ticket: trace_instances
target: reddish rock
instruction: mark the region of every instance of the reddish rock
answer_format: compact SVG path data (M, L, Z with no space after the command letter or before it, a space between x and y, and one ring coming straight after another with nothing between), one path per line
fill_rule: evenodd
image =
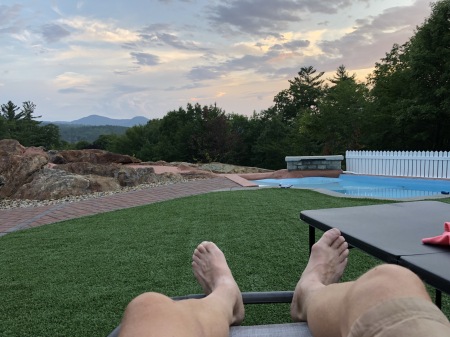
M55 199L73 195L79 195L89 193L115 190L123 186L131 186L158 181L153 169L149 167L126 167L121 163L139 163L140 161L134 157L96 150L52 151L46 153L42 148L36 147L25 148L18 141L9 139L0 141L0 198L17 198L38 200Z
M48 155L43 151L34 149L27 152L25 148L18 142L14 140L2 140L0 143L0 198L9 198L16 192L18 188L32 180L35 173L41 170L48 162Z
M85 150L72 150L60 151L56 153L52 157L51 162L56 164L60 164L76 162L86 162L96 164L116 163L121 164L139 163L141 161L135 157L113 153L101 150L91 149L87 149Z
M102 164L95 164L88 162L71 162L69 163L54 165L55 169L63 170L72 173L82 175L97 175L107 177L113 177L117 176L117 172L119 171L121 166L118 164L108 164L110 165Z
M2 139L4 140L0 140L0 156L7 154L13 155L14 154L20 155L24 153L26 149L25 147L20 144L17 140L11 139Z
M63 170L43 168L43 170L35 174L33 180L20 187L12 196L12 198L19 199L42 200L57 199L69 196L74 196L87 194L95 192L112 191L116 190L120 187L117 181L113 178L88 175L84 176L69 173Z
M55 165L54 168L81 175L95 175L114 178L119 182L120 186L135 186L146 183L150 183L155 181L155 173L153 168L149 167L141 167L137 166L131 167L125 166L118 164L111 164L107 165L103 164L95 164L84 162L78 162L76 163L71 163L59 165Z

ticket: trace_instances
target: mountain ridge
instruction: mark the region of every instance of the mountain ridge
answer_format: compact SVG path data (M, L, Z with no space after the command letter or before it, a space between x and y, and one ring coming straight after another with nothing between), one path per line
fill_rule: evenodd
M97 126L106 126L104 125L112 126L116 126L131 127L137 125L144 125L150 120L143 116L136 116L130 119L115 119L93 114L95 115L90 115L79 119L67 122L68 121L63 121L45 122L50 123L58 125L58 124L63 125L76 125Z

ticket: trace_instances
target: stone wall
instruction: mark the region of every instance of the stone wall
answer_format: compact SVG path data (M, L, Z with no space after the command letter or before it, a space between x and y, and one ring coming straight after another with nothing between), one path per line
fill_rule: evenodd
M288 171L301 170L342 170L341 163L344 158L342 155L335 155L331 156L288 156L285 158L287 165Z

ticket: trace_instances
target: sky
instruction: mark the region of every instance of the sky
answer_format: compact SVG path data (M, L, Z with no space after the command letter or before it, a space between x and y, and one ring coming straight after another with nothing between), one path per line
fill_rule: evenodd
M168 112L191 103L205 105L216 104L227 113L249 115L271 107L276 94L289 87L289 80L294 78L302 67L313 66L318 72L325 71L325 78L331 78L340 64L363 81L395 43L404 44L431 13L430 0L145 0L30 0L0 1L0 105L11 101L17 105L29 100L36 104L35 115L46 121L70 121L93 114L120 119L144 116L150 119L161 118Z

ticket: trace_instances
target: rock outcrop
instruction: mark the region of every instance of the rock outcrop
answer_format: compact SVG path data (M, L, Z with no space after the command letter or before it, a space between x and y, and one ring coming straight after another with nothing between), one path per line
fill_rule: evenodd
M153 182L155 178L155 173L153 168L149 167L144 167L136 168L123 166L115 163L107 164L98 164L87 162L72 162L66 164L54 165L54 169L62 170L71 173L81 175L92 175L113 178L123 187L135 186L141 184Z
M273 171L258 168L237 166L219 163L195 164L180 162L167 163L163 161L142 163L139 159L133 157L100 150L89 150L45 151L41 148L32 147L26 148L15 140L0 140L0 199L12 199L49 200L80 196L97 192L109 192L114 193L122 189L131 188L144 184L157 185L195 179L215 178L220 173L241 175L250 172L259 173L264 172L268 174Z
M7 139L5 140L0 140L0 198L11 197L23 185L32 181L37 173L48 163L49 157L41 148L31 148L27 149L14 140Z
M56 164L62 164L78 162L85 162L95 164L109 164L113 163L120 164L126 164L137 163L142 162L138 159L130 156L113 153L101 150L91 149L85 150L76 150L54 151L49 151L50 158L50 162Z
M111 178L89 175L84 175L72 174L62 170L56 169L43 168L39 173L35 175L33 180L23 185L16 191L12 197L16 199L45 200L58 199L70 196L82 195L89 193L115 190L119 188L119 184L115 179Z
M131 156L117 154L100 150L84 150L52 151L46 152L41 148L25 148L18 141L9 139L0 141L0 198L42 200L55 199L98 192L105 192L142 184L182 179L180 175L163 174L155 174L154 168L137 165L128 166L124 164L137 164L141 161Z

